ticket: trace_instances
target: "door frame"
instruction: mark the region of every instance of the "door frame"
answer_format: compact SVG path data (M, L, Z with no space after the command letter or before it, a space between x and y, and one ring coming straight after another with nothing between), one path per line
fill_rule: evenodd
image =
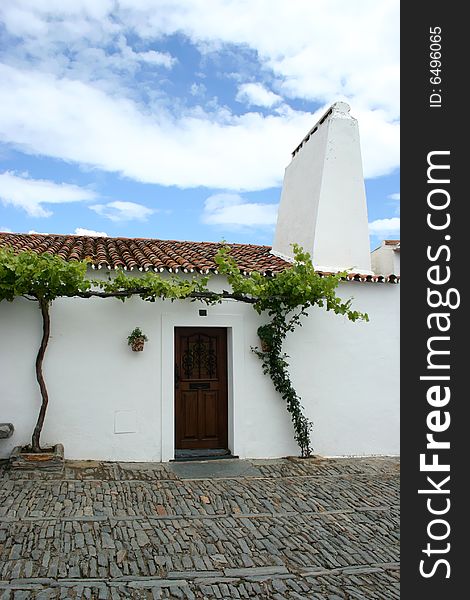
M227 329L227 381L228 403L228 448L234 455L243 456L244 452L241 436L242 428L239 421L243 412L244 384L245 379L244 372L245 346L244 348L243 316L232 314L209 314L204 317L198 316L198 307L208 308L204 305L195 303L190 308L192 314L180 315L173 313L162 313L161 360L161 458L163 463L175 459L175 379L174 375L175 327L219 327Z

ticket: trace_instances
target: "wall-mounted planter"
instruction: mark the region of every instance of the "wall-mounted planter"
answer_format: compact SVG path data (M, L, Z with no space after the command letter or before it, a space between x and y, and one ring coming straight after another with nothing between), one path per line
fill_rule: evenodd
M272 327L270 324L266 324L260 326L257 331L260 342L261 351L264 353L268 353L272 350L273 334Z
M271 346L265 341L261 339L260 340L260 344L262 352L266 352L264 353L270 352L271 348Z
M134 352L139 352L143 351L145 342L149 340L147 337L142 331L139 327L136 327L130 334L127 339L129 345Z
M145 341L144 337L139 337L134 339L131 343L131 347L132 351L136 352L143 351L144 349Z

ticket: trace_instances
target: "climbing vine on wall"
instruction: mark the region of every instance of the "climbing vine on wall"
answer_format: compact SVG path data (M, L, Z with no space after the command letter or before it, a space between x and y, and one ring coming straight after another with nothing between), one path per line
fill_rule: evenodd
M210 276L161 275L150 271L135 278L120 271L104 280L86 279L86 263L67 262L56 256L26 252L16 254L11 250L0 249L0 300L13 300L17 295L38 301L43 316L43 335L36 363L37 380L43 397L38 422L33 433L32 446L35 451L40 451L39 437L42 429L48 398L42 371L42 364L49 336L50 323L49 314L50 303L59 296L100 297L115 297L124 301L136 294L146 301L154 302L158 299L183 300L200 300L210 305L230 299L251 304L258 314L267 316L267 322L257 329L262 346L251 348L262 362L263 373L270 376L275 388L284 400L292 420L295 436L303 457L312 456L311 432L313 425L304 413L300 398L290 380L288 357L283 350L283 344L288 334L300 326L310 307L317 306L347 317L350 321L368 320L368 315L351 309L351 300L344 301L336 295L336 289L343 274L321 276L314 270L310 255L294 244L294 260L291 267L272 277L266 277L257 272L243 275L232 257L228 246L221 247L215 258L219 274L225 275L232 290L216 292L209 289Z
M270 376L274 386L286 403L287 409L291 416L296 440L300 448L302 457L309 457L312 453L311 432L313 424L304 413L300 398L291 381L289 371L288 356L283 350L283 345L287 335L302 324L302 317L308 316L308 309L316 305L340 315L345 315L350 321L363 320L368 321L368 315L351 309L351 300L343 301L336 294L336 289L344 273L321 277L314 269L310 255L302 250L298 245L294 245L294 262L292 267L283 271L272 278L263 277L258 273L253 273L248 278L243 276L230 256L228 249L222 249L216 258L220 272L225 274L234 292L255 298L254 308L260 315L264 313L268 318L268 322L258 328L257 332L261 342L261 347L251 348L262 361L264 373Z

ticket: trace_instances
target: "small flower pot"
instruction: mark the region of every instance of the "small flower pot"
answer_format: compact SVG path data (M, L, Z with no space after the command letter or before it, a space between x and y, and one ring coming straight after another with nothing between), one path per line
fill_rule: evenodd
M138 337L134 339L133 339L131 343L131 347L132 351L136 352L140 352L144 350L145 341L144 337Z

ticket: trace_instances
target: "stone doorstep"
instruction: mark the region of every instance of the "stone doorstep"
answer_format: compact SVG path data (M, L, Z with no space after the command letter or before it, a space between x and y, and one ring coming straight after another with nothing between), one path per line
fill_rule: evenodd
M64 446L61 444L56 444L53 448L52 452L35 453L29 452L22 452L22 446L16 446L12 451L10 457L10 467L12 470L31 471L39 470L49 472L59 472L63 471L65 463L64 458Z

